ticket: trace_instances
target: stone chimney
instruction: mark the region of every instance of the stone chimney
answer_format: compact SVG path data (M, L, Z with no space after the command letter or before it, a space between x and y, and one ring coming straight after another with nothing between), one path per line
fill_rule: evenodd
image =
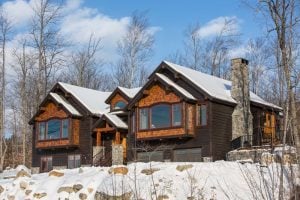
M231 75L232 79L231 94L232 98L237 102L237 104L234 109L232 116L232 139L245 135L250 137L249 138L244 138L251 143L250 136L251 137L253 133L253 117L250 110L250 94L249 83L248 64L248 60L241 58L236 58L231 60Z

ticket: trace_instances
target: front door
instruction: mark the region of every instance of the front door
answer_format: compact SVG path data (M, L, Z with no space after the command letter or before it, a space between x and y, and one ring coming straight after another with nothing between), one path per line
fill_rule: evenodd
M104 166L111 166L112 162L112 148L113 134L111 133L106 133L108 134L103 134L103 138L104 154L104 159L102 161L101 165Z

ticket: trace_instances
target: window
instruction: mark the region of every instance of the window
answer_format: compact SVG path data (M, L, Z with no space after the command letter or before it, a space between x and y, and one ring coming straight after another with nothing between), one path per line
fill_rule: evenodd
M46 124L45 122L40 122L39 125L39 140L44 140L45 138Z
M41 172L45 172L49 171L53 169L52 162L52 156L47 156L49 157L41 157Z
M126 105L126 103L122 101L119 101L115 104L114 109L123 109Z
M69 120L68 119L64 119L63 121L62 119L62 138L67 138L69 134L68 135L69 127Z
M170 109L171 111L171 106L166 104L158 104L160 105L156 105L151 108L151 128L159 128L170 127L171 120Z
M64 120L56 119L52 119L46 122L39 122L38 125L38 139L41 140L48 140L55 139L68 138L69 132L69 119L62 119Z
M69 155L68 158L68 167L69 169L76 168L80 167L81 165L81 156L79 155Z
M60 138L61 121L62 120L54 119L47 122L47 137L45 138L50 139L56 139Z
M207 124L207 105L205 104L200 104L202 105L198 105L197 110L197 125L200 126L206 126Z
M149 125L148 127L148 108L144 108L140 109L140 116L139 114L140 118L139 121L139 125L140 129L148 129Z
M139 114L140 123L139 124L139 128L140 130L147 129L155 129L172 127L181 126L182 124L182 106L181 102L176 104L158 104L153 106L149 108L141 108Z
M174 104L172 107L172 125L175 126L180 126L182 122L182 117L181 104Z

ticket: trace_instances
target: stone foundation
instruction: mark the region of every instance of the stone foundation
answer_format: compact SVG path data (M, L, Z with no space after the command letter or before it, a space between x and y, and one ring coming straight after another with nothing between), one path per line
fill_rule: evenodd
M104 152L105 148L104 146L93 146L93 164L95 164L99 162L101 158L102 157L104 156Z
M31 167L31 174L36 174L40 173L40 167Z
M123 146L121 145L112 145L112 165L122 165L123 163Z

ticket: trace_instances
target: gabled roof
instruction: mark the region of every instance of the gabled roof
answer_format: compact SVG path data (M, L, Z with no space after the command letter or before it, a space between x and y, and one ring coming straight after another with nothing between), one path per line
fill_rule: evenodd
M49 94L57 103L61 105L66 109L70 112L69 113L75 116L82 116L76 108L75 108L63 97L62 96L55 93L50 92Z
M128 126L121 118L114 114L108 113L105 114L101 117L105 117L108 121L112 123L112 125L116 127L116 128L127 129L128 129Z
M197 100L193 95L183 88L177 84L173 81L163 74L157 73L155 73L156 76L168 85L175 89L176 91L180 93L187 98L193 100Z
M163 61L161 64L154 72L157 72L159 68L163 65L168 68L180 75L184 77L191 82L197 87L201 90L203 91L212 98L218 99L224 101L232 103L236 103L236 101L232 98L231 93L231 81L230 81L210 75L201 72L185 67L166 61ZM282 109L282 108L266 101L261 98L255 94L251 92L250 93L250 101L258 104L273 108L280 110Z
M122 96L128 101L129 101L140 91L141 87L133 88L127 88L118 86L107 98L104 102L108 104L111 100L118 92L121 93Z
M104 92L96 90L81 87L72 85L66 83L58 82L58 85L61 86L64 91L70 94L86 108L92 115L96 115L99 116L109 111L109 107L110 106L105 103L105 99L112 93L110 92Z

